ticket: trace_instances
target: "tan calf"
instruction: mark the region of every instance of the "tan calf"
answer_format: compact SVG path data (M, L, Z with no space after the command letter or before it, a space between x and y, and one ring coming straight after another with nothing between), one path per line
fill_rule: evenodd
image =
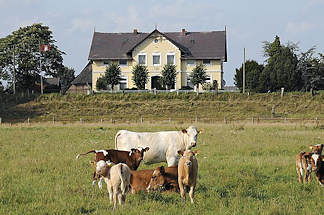
M199 153L196 151L193 152L190 150L183 151L185 152L178 151L180 158L178 165L178 181L180 190L180 194L183 200L185 200L186 191L186 187L190 187L189 196L191 200L191 203L194 203L193 199L194 197L194 193L196 185L197 176L198 170L198 162L195 156Z
M296 169L298 176L299 182L302 183L310 182L312 178L311 175L312 170L311 161L311 156L313 153L301 151L301 152L296 155Z
M114 210L116 208L117 200L118 198L119 205L120 205L125 202L126 198L126 194L130 185L130 179L131 173L130 169L126 164L120 163L115 165L112 163L107 163L106 161L100 160L100 161L96 163L96 173L103 177L107 185L108 192L109 194L109 199L111 203L113 199L113 206Z

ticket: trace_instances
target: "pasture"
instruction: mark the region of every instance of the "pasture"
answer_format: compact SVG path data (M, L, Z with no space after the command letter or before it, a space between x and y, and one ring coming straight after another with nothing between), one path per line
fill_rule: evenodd
M304 185L298 183L295 167L295 155L302 150L308 150L308 145L322 143L324 139L324 131L321 126L301 124L260 124L256 125L246 124L195 124L199 128L204 129L204 133L199 136L197 146L199 167L195 199L195 204L191 205L189 199L183 204L178 193L141 193L134 195L128 193L125 205L113 212L109 201L105 184L102 191L91 185L91 176L93 169L88 162L93 159L93 155L85 156L76 161L75 156L79 153L94 149L106 149L114 147L114 136L119 129L126 129L138 131L149 131L172 130L189 127L188 125L150 124L57 124L53 125L44 123L27 125L0 125L0 214L126 214L323 214L324 189L313 179L311 183ZM162 163L148 166L141 164L139 169L153 168L166 163Z

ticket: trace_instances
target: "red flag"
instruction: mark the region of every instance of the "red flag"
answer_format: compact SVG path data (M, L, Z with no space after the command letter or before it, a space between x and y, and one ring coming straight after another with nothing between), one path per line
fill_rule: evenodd
M46 52L50 50L50 45L42 44L41 47L42 52Z

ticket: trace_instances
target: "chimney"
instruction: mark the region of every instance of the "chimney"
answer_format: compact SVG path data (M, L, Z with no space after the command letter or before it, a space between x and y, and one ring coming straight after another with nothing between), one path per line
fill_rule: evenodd
M186 35L186 31L183 27L182 31L182 35L185 36Z
M138 32L137 28L136 30L135 28L133 31L133 34L137 34Z

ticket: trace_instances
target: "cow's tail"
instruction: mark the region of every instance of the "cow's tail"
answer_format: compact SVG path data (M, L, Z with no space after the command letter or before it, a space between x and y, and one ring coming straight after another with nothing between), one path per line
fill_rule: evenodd
M79 154L76 156L76 160L81 156L86 155L90 153L96 153L96 151L95 150L91 150L91 151L86 152L88 153Z
M127 172L123 171L123 164L120 164L120 171L118 171L119 176L121 181L121 189L122 195L125 195L127 190L127 183L125 183L125 180L127 180L125 176L124 178L123 175Z
M117 142L117 138L121 135L121 131L118 131L115 137L115 149L118 150Z

